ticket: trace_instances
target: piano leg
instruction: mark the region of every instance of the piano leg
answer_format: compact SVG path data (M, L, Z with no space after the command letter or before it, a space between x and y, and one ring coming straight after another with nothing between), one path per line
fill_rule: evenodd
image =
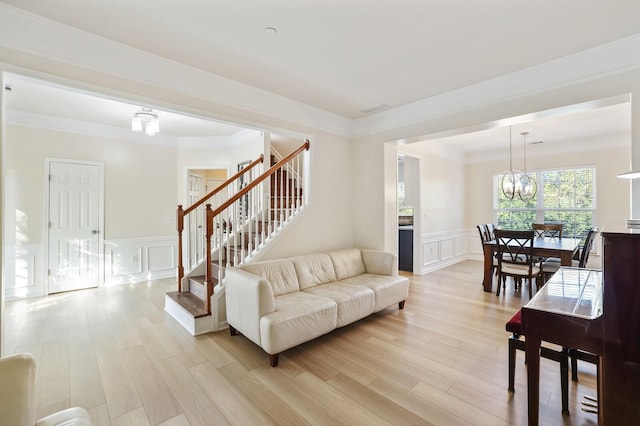
M567 415L569 414L568 401L568 389L569 362L568 358L569 356L569 348L563 347L561 356L560 361L561 378L562 400L562 413Z
M540 362L540 352L541 340L538 336L527 335L526 340L526 354L527 376L528 402L528 426L538 426L539 408L539 384Z

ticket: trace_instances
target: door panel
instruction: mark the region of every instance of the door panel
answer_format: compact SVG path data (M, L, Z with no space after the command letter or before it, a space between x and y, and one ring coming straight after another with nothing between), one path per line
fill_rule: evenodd
M75 163L51 162L49 166L49 257L49 293L95 287L99 285L100 255L100 215L101 179L100 166Z

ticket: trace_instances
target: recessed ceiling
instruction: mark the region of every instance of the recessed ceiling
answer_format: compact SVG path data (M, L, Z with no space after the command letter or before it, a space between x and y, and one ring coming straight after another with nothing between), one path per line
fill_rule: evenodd
M533 117L529 120L508 126L503 126L449 136L435 138L433 142L458 152L469 158L476 154L501 151L506 153L509 149L510 139L514 150L520 153L525 142L528 154L545 153L560 149L558 145L571 144L572 149L577 145L586 150L607 145L631 144L631 113L629 101L608 105L571 111L559 111L547 117ZM527 132L525 140L523 132ZM427 139L426 144L431 143Z
M341 116L354 119L370 113L397 107L580 52L637 34L639 29L640 2L633 0L581 0L468 1L412 0L367 2L362 0L311 2L285 0L277 2L220 0L215 2L195 1L188 5L147 0L125 1L65 0L64 4L34 0L0 0L4 3L54 22L146 52L312 105ZM131 115L140 106L121 100L111 100L9 74L6 82L14 87L7 99L7 112L54 116L129 129ZM628 104L597 111L571 114L513 128L514 142L520 141L520 132L526 130L530 141L542 140L546 144L629 131ZM161 110L161 134L177 137L227 136L244 130L241 126ZM509 141L503 127L443 138L449 146L469 155L475 152L498 150Z
M114 1L83 0L47 1L37 0L1 0L6 4L124 45L309 104L348 118L356 118L381 105L394 108L570 55L639 33L640 2L636 0L484 0L392 0L368 1L364 0L316 1L282 0L275 2L256 0L239 1L235 0L160 2L156 0ZM265 34L265 27L277 28L277 34Z
M141 106L97 96L89 93L80 92L70 88L12 74L6 74L4 80L5 86L9 86L12 90L6 92L6 108L10 117L15 113L31 115L38 117L47 117L101 125L115 128L130 129L132 116ZM161 129L161 135L177 138L211 137L232 136L244 131L244 127L167 111L158 111Z

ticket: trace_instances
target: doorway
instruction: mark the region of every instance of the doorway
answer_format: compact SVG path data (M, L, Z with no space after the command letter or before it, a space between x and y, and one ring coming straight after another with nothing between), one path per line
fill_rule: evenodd
M218 169L188 169L187 192L187 207L191 206L196 203L203 197L211 192L226 181L228 173L226 168ZM197 266L204 258L205 252L205 205L201 205L191 214L186 217L186 227L188 231L187 238L187 249L184 261L186 265L190 268ZM229 197L226 191L222 191L223 193L216 194L213 200L207 201L215 208Z
M103 165L99 163L47 159L45 166L47 221L47 258L48 294L80 289L91 288L99 286L102 274L103 218L102 212L104 195L103 174Z
M420 236L420 182L419 159L398 151L397 188L398 239L398 253L399 269L404 271L411 272L420 270L414 267L417 261L421 258L419 250L416 250L416 236Z

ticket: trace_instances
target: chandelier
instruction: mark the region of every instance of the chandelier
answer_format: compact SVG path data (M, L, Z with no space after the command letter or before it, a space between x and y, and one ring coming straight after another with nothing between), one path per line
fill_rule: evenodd
M522 132L523 137L524 159L524 170L522 171L513 169L512 162L512 139L511 126L510 129L510 169L504 173L501 180L501 190L506 199L512 200L516 198L516 197L525 202L535 198L537 191L537 184L533 176L526 173L526 136L529 132Z
M142 108L135 113L132 119L132 131L136 132L140 132L144 131L145 135L152 136L159 132L159 124L158 113L148 108Z

